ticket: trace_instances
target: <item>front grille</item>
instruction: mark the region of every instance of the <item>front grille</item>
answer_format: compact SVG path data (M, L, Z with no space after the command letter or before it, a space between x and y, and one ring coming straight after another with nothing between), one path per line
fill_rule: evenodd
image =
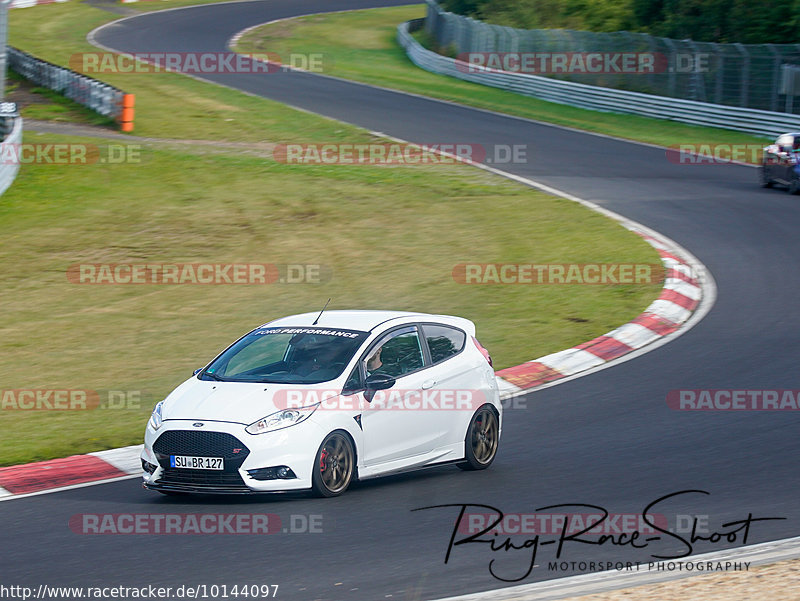
M249 491L238 472L242 464L249 454L249 449L237 438L227 433L177 430L171 430L163 433L154 443L153 449L160 465L163 469L161 476L154 484L158 486L225 492L245 492ZM222 457L224 461L224 470L197 470L170 467L170 455L177 455L211 457Z
M238 472L231 473L197 470L166 468L155 484L170 487L187 487L195 490L226 491L234 492L239 491L249 491Z
M171 430L163 433L155 442L153 446L154 452L160 455L183 455L192 456L223 457L227 469L228 460L238 460L240 465L249 453L249 449L239 440L231 434L219 432L189 431L181 430ZM167 465L162 467L169 467L168 461Z

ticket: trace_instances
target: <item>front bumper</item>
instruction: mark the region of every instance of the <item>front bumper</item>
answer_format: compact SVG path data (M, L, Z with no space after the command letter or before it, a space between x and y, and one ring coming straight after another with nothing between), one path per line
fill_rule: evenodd
M167 420L159 430L155 431L148 424L141 460L157 467L152 474L143 469L143 484L145 488L167 492L185 492L219 494L244 494L262 492L277 492L310 489L312 469L316 453L325 435L324 431L311 420L278 431L257 435L247 434L244 425L225 422L202 422L202 426L194 426L198 422L187 420ZM203 470L171 467L170 455L223 458L224 470ZM250 471L279 466L285 466L292 470L295 478L260 480L250 475Z

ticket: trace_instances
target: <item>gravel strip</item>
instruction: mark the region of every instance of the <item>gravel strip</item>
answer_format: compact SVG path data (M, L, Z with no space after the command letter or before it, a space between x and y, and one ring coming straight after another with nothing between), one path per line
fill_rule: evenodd
M668 600L709 601L800 601L800 558L767 565L753 566L747 571L734 571L687 577L676 580L566 599L565 601L660 601Z

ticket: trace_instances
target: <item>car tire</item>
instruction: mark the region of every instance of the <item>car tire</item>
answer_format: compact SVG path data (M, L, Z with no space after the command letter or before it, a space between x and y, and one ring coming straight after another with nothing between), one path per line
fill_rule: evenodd
M459 468L469 471L487 469L495 458L499 442L499 421L497 412L492 406L487 404L479 408L471 419L465 438L465 462L457 464Z
M795 195L800 194L800 177L797 173L793 173L789 185L788 190L790 194Z
M767 176L765 167L763 165L759 168L760 178L760 183L761 187L766 188L770 188L774 185L772 179Z
M312 492L318 497L334 497L343 493L354 478L355 472L355 453L349 436L342 431L334 431L325 438L318 449L312 471Z

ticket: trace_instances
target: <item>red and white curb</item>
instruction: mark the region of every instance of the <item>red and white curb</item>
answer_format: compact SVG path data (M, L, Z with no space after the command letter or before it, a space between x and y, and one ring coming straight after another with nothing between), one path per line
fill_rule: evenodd
M675 332L691 319L704 297L704 281L708 279L707 271L699 262L675 244L652 231L637 225L622 223L630 230L639 235L657 250L665 267L665 280L660 296L634 320L603 335L566 350L561 351L496 372L502 398L508 398L526 393L531 389L608 364Z
M8 499L74 488L92 483L110 481L130 478L141 474L140 454L143 444L46 461L0 468L0 501Z
M59 3L67 2L69 0L13 0L8 8L25 8L32 7L38 5L48 4Z
M13 0L8 8L27 8L39 5L59 3L63 3L70 0ZM122 3L131 3L141 1L139 0L122 0Z

